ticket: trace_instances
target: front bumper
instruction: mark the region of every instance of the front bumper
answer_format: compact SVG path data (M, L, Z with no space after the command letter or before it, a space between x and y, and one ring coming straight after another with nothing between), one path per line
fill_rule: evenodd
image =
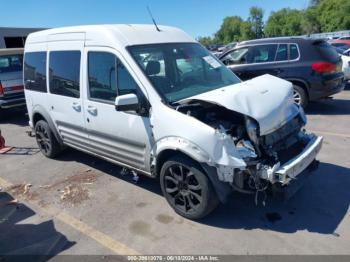
M296 179L299 175L301 173L314 161L322 146L323 137L317 137L314 134L308 143L301 153L293 158L283 165L278 168L272 175L274 180L273 182L278 182L284 185L288 184L291 180Z
M280 183L277 183L273 184L271 188L274 195L276 197L282 200L287 200L291 198L305 183L306 181L313 173L318 167L319 163L316 159L311 164L297 176L297 179L292 180L288 185L284 185Z

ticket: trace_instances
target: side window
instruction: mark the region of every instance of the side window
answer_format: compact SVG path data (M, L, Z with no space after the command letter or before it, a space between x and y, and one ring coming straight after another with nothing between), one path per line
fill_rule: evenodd
M118 60L117 67L117 81L118 95L121 95L133 93L136 94L137 90L138 90L137 85L133 78L122 63L119 61Z
M299 53L298 48L296 44L290 44L289 49L290 47L290 55L289 60L294 60L298 58L299 57Z
M113 54L109 53L101 52L88 52L88 70L89 92L89 97L93 99L99 99L103 100L114 101L117 95L116 78L116 58Z
M80 90L79 86L80 76L80 59L81 55L80 51L51 51L49 57L49 88L51 93L54 94L77 98L81 97L80 96Z
M88 68L89 90L89 98L94 99L113 102L117 95L122 95L132 93L137 93L138 88L136 83L125 67L114 54L109 53L105 52L88 52Z
M13 54L15 55L8 55L0 56L0 73L9 72L15 72L22 71L23 67L22 68L23 55L17 54L19 55Z
M276 57L275 61L284 61L288 60L288 53L287 44L279 44L276 55Z
M251 63L258 63L271 62L275 61L275 57L277 48L277 44L270 44L266 45L257 45L252 47L251 50L251 57L250 57L247 59L251 61Z
M47 92L46 79L46 52L31 52L29 53L25 53L24 62L24 79L25 89L30 90L42 92Z
M226 56L221 59L224 64L227 65L241 64L245 64L249 62L247 58L248 54L248 48L238 48L240 49L236 49L227 54Z

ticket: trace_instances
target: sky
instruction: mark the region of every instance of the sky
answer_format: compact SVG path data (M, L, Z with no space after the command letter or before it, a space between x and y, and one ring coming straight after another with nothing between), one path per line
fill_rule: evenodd
M74 25L93 24L127 23L129 24L152 23L146 7L149 6L157 23L163 25L169 25L179 27L194 37L203 36L210 36L218 30L224 17L236 15L240 16L244 19L248 18L250 6L258 6L263 8L266 20L271 11L275 11L285 7L302 9L307 7L309 0L200 0L109 0L10 0L0 0L1 14L0 27L41 27L48 28Z

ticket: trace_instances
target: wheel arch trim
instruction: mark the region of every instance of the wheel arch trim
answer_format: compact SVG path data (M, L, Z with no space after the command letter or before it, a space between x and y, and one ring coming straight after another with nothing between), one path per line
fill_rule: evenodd
M32 115L32 120L34 130L35 128L35 122L34 120L36 115L41 115L42 117L48 124L55 137L60 145L63 145L63 141L58 132L52 119L46 109L40 105L36 105L33 110Z

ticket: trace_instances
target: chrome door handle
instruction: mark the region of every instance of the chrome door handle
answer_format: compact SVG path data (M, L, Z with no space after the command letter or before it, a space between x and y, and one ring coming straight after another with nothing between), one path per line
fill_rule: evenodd
M88 106L87 111L91 114L95 116L97 115L97 108L93 106Z
M72 106L73 108L74 109L79 112L81 111L81 105L78 103L77 102L73 102Z

